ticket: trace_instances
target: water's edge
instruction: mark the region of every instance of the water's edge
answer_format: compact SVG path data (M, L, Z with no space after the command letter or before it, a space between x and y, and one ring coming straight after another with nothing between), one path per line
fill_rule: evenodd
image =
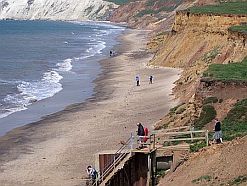
M36 102L29 106L27 110L20 111L12 114L5 118L1 118L0 125L5 126L0 133L0 138L3 137L10 135L8 134L13 134L20 129L26 129L34 125L44 122L45 120L49 120L62 114L69 111L69 113L78 108L82 109L87 104L99 98L97 97L98 93L96 89L96 84L99 79L103 79L104 73L102 71L103 67L102 65L102 61L107 60L106 56L95 57L91 60L99 66L98 72L95 73L96 77L94 79L91 83L91 87L92 91L90 92L82 92L84 98L79 101L75 101L70 103L66 105L60 105L59 100L63 100L67 98L68 95L64 94L60 92L49 98ZM114 45L105 49L111 50L111 47L116 48L119 44L120 40L118 39L127 31L125 31L117 36L115 45ZM101 100L104 97L100 97ZM46 106L49 105L49 108ZM72 91L74 90L69 90Z

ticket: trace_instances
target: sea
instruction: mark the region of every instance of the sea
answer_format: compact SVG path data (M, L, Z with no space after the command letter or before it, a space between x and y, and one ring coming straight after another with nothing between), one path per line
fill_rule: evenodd
M62 110L67 106L76 103L81 103L94 94L94 81L101 72L99 61L108 57L110 52L117 43L117 37L124 31L124 27L109 24L102 22L76 22L42 21L32 21L2 20L0 23L0 136L5 134L12 129L39 120L45 116Z

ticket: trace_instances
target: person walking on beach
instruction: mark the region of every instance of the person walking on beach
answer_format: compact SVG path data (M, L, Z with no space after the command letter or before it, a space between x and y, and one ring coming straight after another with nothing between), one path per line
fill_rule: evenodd
M89 165L87 168L87 173L92 182L93 185L96 181L97 175L98 174L96 170L91 166Z
M143 138L145 134L144 132L144 128L142 124L141 123L137 123L138 130L137 131L138 138L139 144L139 148L143 148L142 147Z
M217 118L216 118L214 119L215 125L214 132L215 130L215 132L213 137L216 143L222 143L223 142L222 139L221 123Z
M110 49L110 58L113 54L113 53Z
M139 75L136 75L136 86L140 86L140 79Z
M149 80L149 84L152 84L153 82L153 77L154 76L150 75Z

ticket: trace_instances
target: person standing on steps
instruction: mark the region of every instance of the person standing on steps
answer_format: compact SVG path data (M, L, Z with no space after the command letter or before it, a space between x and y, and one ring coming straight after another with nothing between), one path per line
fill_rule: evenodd
M149 132L147 127L144 127L144 136L145 136L143 140L144 143L146 143L149 137L148 136L148 132Z
M139 148L142 148L143 145L142 144L145 133L144 132L144 128L142 124L141 123L137 123L137 127L138 127L137 133L139 144Z
M89 165L87 168L87 173L89 177L91 180L91 181L93 185L96 181L98 173L97 172L93 167Z
M213 137L215 142L218 143L222 143L223 142L222 138L221 123L217 118L214 119L215 125L214 132L215 130L215 132Z
M149 80L149 84L152 84L153 82L153 77L154 76L150 75Z
M140 79L139 75L136 75L136 86L140 86Z

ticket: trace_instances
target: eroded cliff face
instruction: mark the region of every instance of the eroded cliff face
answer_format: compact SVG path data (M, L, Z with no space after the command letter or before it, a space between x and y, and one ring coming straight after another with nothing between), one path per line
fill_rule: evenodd
M151 64L176 67L185 67L189 66L191 67L199 63L202 63L202 65L212 63L225 63L230 60L239 61L243 59L246 49L246 41L243 36L238 35L238 33L231 32L227 29L233 25L238 25L242 23L247 22L247 16L218 15L216 16L203 14L201 15L188 13L181 11L176 14L176 17L172 32L163 35L162 45L160 48ZM214 51L218 55L214 54L210 59L209 53Z
M175 11L179 10L183 10L190 7L194 5L198 0L167 0L163 1L155 0L141 0L137 1L134 1L124 5L120 6L114 11L110 17L110 21L115 22L123 22L127 23L129 27L135 28L148 29L157 32L161 31L162 29L169 30L174 20L175 15Z
M38 19L61 20L77 20L98 19L103 16L106 15L109 9L118 7L117 5L101 0L0 0L0 19Z
M207 69L210 64L215 63L227 64L233 62L240 62L247 54L247 35L244 33L236 32L229 30L229 27L233 25L238 25L247 21L247 15L240 15L236 16L232 15L218 15L196 14L192 14L188 12L182 11L176 14L175 22L173 26L172 32L164 33L160 35L154 40L149 43L149 47L157 50L155 57L150 63L150 65L159 65L163 66L176 67L184 69L180 79L176 82L176 86L174 89L175 95L180 98L181 102L184 102L183 107L184 112L175 116L167 116L157 123L157 127L170 123L169 126L178 126L187 125L194 122L192 121L200 115L200 103L201 101L196 94L197 89L202 86L200 79L203 72ZM223 103L223 109L225 104L227 107L228 98L226 98ZM214 95L206 95L210 97Z
M218 14L220 15L210 14L199 14L191 13L188 11L180 11L176 13L175 24L174 22L173 30L177 32L180 32L184 30L196 32L207 33L211 34L212 33L219 34L223 35L228 34L228 29L229 27L234 25L238 25L241 23L246 23L247 19L246 15L224 15Z

